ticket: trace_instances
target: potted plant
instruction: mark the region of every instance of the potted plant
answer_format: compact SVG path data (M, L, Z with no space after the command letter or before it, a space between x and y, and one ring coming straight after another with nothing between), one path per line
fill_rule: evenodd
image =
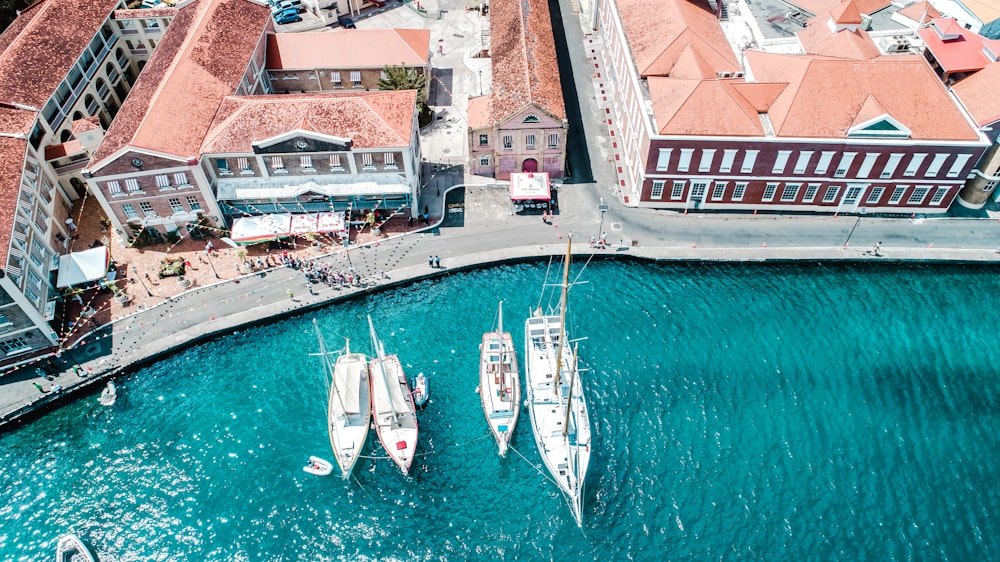
M105 280L104 285L113 292L115 301L120 304L124 304L129 301L129 297L126 292L119 287L116 282L112 281Z

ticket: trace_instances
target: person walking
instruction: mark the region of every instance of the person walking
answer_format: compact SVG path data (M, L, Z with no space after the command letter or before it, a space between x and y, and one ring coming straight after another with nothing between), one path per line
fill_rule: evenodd
M440 258L439 256L435 256L434 258L435 266L433 267L437 268L440 268Z
M428 265L433 268L434 266L434 260L433 256L429 256L428 259Z

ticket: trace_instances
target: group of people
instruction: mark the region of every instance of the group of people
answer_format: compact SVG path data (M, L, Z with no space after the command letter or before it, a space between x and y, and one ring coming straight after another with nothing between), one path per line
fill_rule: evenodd
M440 257L438 256L429 256L428 259L428 265L433 268L439 268L441 267L440 263L441 263Z
M601 233L599 240L596 235L592 235L590 239L590 247L600 249L604 249L608 247L607 240L607 233Z
M361 276L352 270L345 273L336 268L336 270L330 265L322 265L318 266L312 261L298 260L300 264L294 268L303 270L305 276L308 281L312 283L322 283L333 288L338 288L346 286L350 286L357 287L361 286Z

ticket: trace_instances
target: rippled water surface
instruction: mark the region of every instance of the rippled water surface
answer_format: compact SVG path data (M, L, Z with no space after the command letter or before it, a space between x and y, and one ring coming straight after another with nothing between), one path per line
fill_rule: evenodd
M541 463L526 418L519 424L508 459L498 459L475 394L480 333L491 328L498 298L505 298L505 324L521 347L524 315L536 304L547 264L517 265L450 276L242 332L188 350L121 381L118 405L103 409L92 395L0 436L0 560L50 560L59 534L77 532L102 560L556 559L561 560L757 559L762 560L1000 559L1000 384L996 340L1000 327L997 270L930 267L874 268L828 266L694 265L661 266L594 262L571 292L575 337L586 337L580 347L595 433L583 529L577 528L561 496L533 465ZM369 351L366 313L372 315L388 352L398 352L409 374L428 373L432 403L420 415L420 457L408 478L384 457L373 432L353 481L312 477L301 470L310 454L332 459L325 427L325 389L311 319L317 317L331 348L352 337L352 350Z

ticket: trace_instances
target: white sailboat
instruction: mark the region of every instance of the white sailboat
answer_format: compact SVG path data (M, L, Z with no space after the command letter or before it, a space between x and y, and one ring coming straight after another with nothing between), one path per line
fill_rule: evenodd
M584 486L590 459L591 431L587 406L578 372L576 349L571 350L566 327L567 298L572 241L568 239L558 310L547 316L539 309L525 321L525 360L527 401L532 428L538 449L546 467L567 500L578 526L582 526Z
M502 301L498 308L498 322L496 330L484 333L480 347L480 380L479 391L484 414L498 446L500 456L505 457L512 436L518 420L520 404L520 385L516 355L511 334L503 331Z
M369 371L371 382L372 405L377 433L380 441L389 455L405 474L409 472L417 446L418 430L414 404L401 363L396 355L385 355L382 342L378 338L369 315L368 320L375 357L370 362Z
M345 351L333 362L317 323L313 320L319 341L320 353L327 378L330 382L328 408L328 427L330 439L336 461L342 472L342 479L348 479L362 451L368 435L371 416L370 388L367 357L360 353L351 353L349 345L350 340L346 340Z

